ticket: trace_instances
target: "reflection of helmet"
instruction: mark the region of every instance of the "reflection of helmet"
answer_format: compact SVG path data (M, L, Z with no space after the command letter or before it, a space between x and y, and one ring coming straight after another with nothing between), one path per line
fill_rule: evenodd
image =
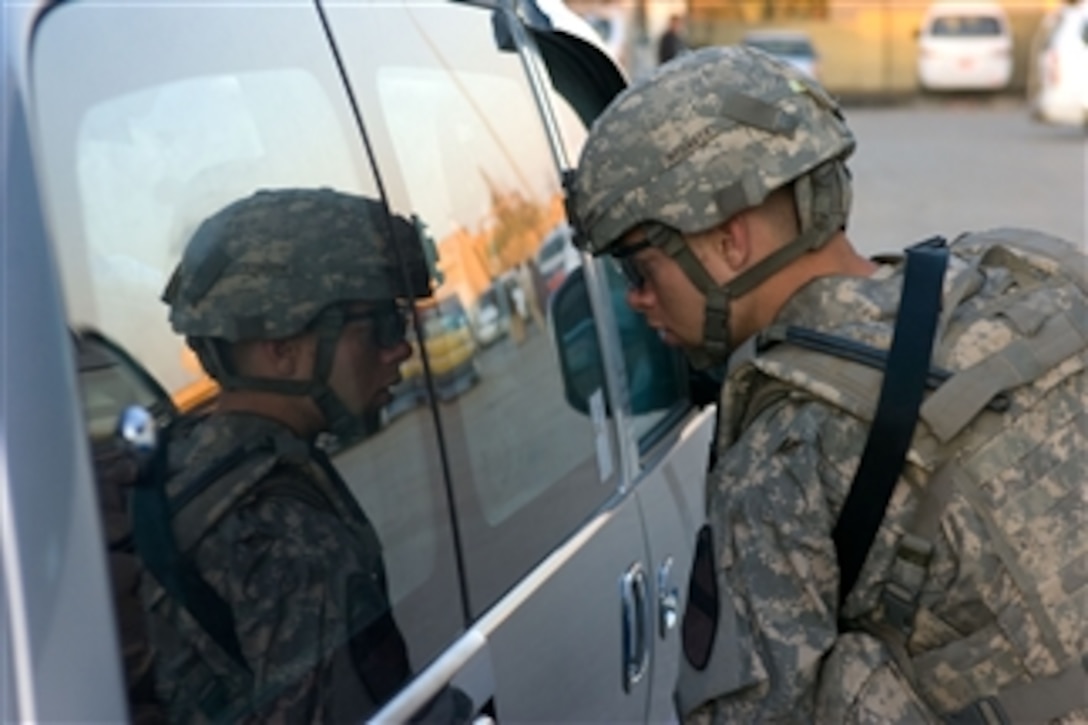
M849 183L841 163L854 149L854 139L833 99L813 81L761 51L745 47L718 47L699 50L671 63L618 97L596 122L580 159L573 194L573 209L579 225L579 245L594 254L605 253L623 234L642 223L655 222L683 233L701 232L764 200L770 192L802 177L808 178L795 189L802 233L817 225L828 231L816 244L821 244L843 225L849 208Z
M231 204L203 222L193 236L164 293L174 330L184 335L205 369L227 389L248 389L311 397L325 416L328 431L351 434L360 422L329 384L335 349L348 316L342 302L385 303L398 342L403 342L403 314L394 306L397 300L430 295L428 270L412 222L389 214L378 201L329 190L289 189L262 192ZM256 378L241 374L224 352L223 343L287 338L311 329L317 334L316 363L310 381ZM369 411L365 425L375 425L376 411Z
M335 303L351 301L382 301L429 295L427 271L411 223L396 215L387 216L380 202L331 190L292 189L260 192L231 204L203 222L192 237L163 297L171 307L170 320L175 331L191 338L211 337L231 341L284 338L303 332L324 309ZM389 238L391 227L396 241ZM405 272L397 262L405 262Z

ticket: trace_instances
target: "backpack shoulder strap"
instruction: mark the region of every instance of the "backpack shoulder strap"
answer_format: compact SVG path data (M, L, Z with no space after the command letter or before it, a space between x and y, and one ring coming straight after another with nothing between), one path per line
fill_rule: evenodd
M132 493L132 539L144 568L159 582L166 594L187 610L196 622L229 657L248 674L250 669L237 638L231 607L205 580L187 554L203 535L251 492L254 484L269 473L283 457L283 452L268 438L233 451L193 476L182 491L171 500L166 492L170 430L165 430L153 460Z
M886 508L903 467L916 425L928 375L940 307L943 280L948 258L948 250L943 239L935 238L908 248L903 289L884 377L872 425L848 494L832 533L840 570L839 602L845 602L857 579L886 512Z
M871 424L858 468L833 533L840 569L840 603L844 602L860 573L914 439L919 410L926 389L936 389L954 376L931 362L949 251L943 239L935 238L907 249L907 267L899 309L911 312L897 315L891 348L888 352L831 334L795 327L773 327L761 334L749 363L772 378L753 394L742 416L747 422L795 390L834 405ZM935 440L924 450L914 451L920 464L932 471L942 454ZM1008 400L997 396L984 404L999 410L1006 408Z
M164 436L153 460L132 493L132 536L136 551L144 568L162 587L166 594L187 610L196 622L227 655L247 674L251 670L242 652L234 626L233 614L230 607L199 573L191 560L182 553L174 536L171 506L165 491L167 464L168 434Z
M281 457L269 439L263 439L246 446L237 448L224 457L211 463L190 479L185 486L170 502L171 527L180 552L186 554L224 517L253 492L255 485L269 474L280 461Z

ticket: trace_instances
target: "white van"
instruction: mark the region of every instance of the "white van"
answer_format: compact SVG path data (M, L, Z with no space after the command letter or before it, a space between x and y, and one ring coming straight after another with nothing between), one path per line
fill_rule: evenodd
M920 87L927 91L998 91L1007 87L1012 77L1013 61L1013 42L1009 22L1005 11L999 4L990 2L942 2L930 6L925 15L918 33L917 73Z

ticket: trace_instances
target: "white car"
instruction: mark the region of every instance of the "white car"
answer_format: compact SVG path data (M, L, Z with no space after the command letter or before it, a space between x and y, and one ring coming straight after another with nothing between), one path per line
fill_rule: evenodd
M556 291L570 272L581 266L582 260L572 241L572 231L567 224L562 224L550 232L543 241L536 255L536 263L548 295Z
M482 298L478 305L475 320L475 330L477 342L483 347L489 346L499 340L507 331L505 316L495 300L495 296L493 292L486 300Z
M929 91L998 91L1007 87L1011 79L1013 66L1013 42L1007 14L999 4L987 2L949 2L933 4L927 11L918 34L917 72L921 89Z
M1088 5L1064 6L1043 20L1035 52L1030 55L1033 66L1030 70L1029 100L1032 116L1040 121L1062 125L1083 126L1088 122Z

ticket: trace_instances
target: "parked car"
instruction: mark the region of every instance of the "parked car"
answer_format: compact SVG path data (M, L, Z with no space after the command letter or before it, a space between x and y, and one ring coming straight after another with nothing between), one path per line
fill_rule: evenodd
M401 365L401 381L394 393L395 397L409 397L413 405L425 402L427 385L421 349L426 351L431 380L439 400L449 401L469 389L480 380L476 364L476 344L463 306L456 295L451 295L437 302L417 303L417 319L424 333L412 341L412 356ZM419 344L418 339L424 339L423 346Z
M570 272L582 265L580 254L573 244L571 227L564 223L553 230L545 237L536 255L536 264L544 283L545 290L549 295L557 289Z
M1088 4L1081 3L1076 5L1066 5L1050 13L1041 21L1030 57L1028 97L1032 117L1042 122L1083 127L1088 121Z
M930 6L924 16L917 38L917 71L920 88L927 91L998 91L1006 88L1010 83L1013 67L1013 40L1007 13L1000 4L989 2L939 2Z
M562 213L562 180L596 115L624 86L624 77L578 24L559 26L531 3L400 2L220 3L28 2L3 4L0 158L0 312L0 722L123 722L128 714L87 438L103 436L120 401L117 380L154 380L168 409L183 390L185 405L211 406L216 394L170 328L160 295L194 228L214 211L261 188L327 187L376 198L405 218L416 217L434 243L398 236L401 258L430 258L450 289L484 291L499 275L497 240L528 250L540 246L518 222ZM489 351L488 372L469 394L443 404L430 399L375 435L345 443L332 459L381 541L394 617L407 646L412 677L372 714L378 722L413 722L434 696L455 687L471 701L468 720L520 722L663 722L674 716L672 695L680 656L678 617L685 604L694 533L704 516L703 492L714 411L690 396L682 358L633 315L617 326L615 283L597 261L563 286L571 294L559 334L527 336L523 344ZM125 378L89 376L85 411L69 329L108 338L134 372ZM508 223L506 238L494 235L497 199L517 199L528 212ZM413 333L424 350L437 333L424 323ZM637 394L631 379L651 381L653 395Z
M802 31L779 29L749 30L742 38L741 43L764 51L788 63L813 79L819 79L819 57L809 35Z
M487 347L499 341L508 332L508 312L504 309L498 287L492 286L479 297L474 305L473 328L477 342L482 347Z

